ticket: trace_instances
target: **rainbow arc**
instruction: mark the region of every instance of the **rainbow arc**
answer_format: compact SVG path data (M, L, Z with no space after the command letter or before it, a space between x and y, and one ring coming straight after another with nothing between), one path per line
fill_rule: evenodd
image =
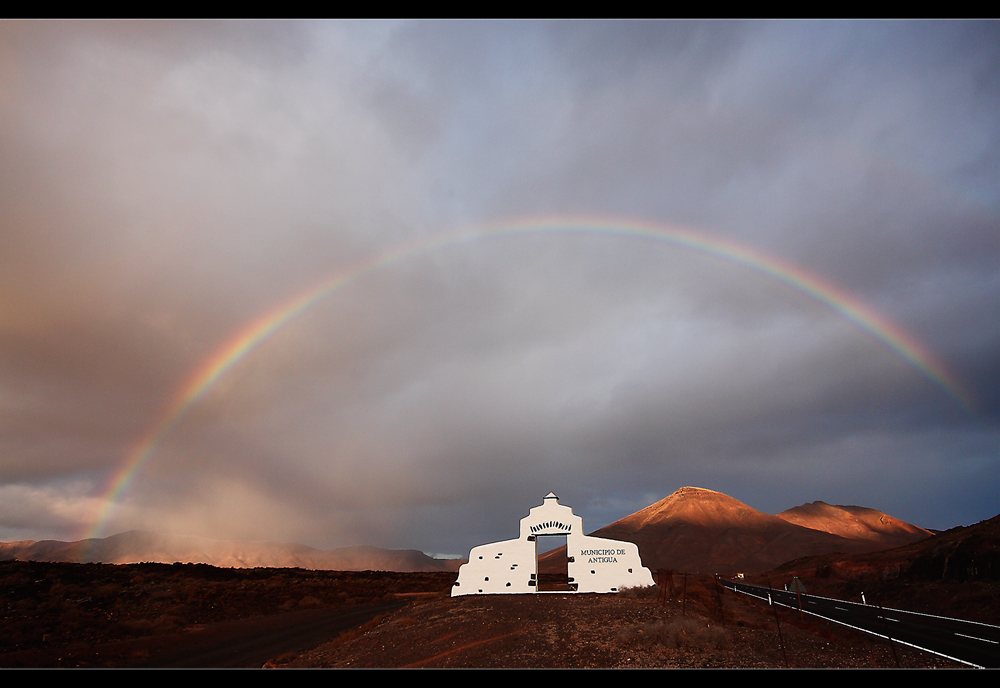
M970 413L975 407L972 397L959 380L918 341L896 324L835 285L792 264L743 245L686 228L622 220L582 217L535 218L492 224L416 240L396 247L342 269L263 313L245 325L196 367L175 393L160 415L135 445L104 491L103 505L86 537L97 537L123 493L148 461L161 441L225 374L278 331L325 297L391 265L452 245L495 238L540 234L591 235L649 240L700 252L741 265L774 278L828 306L903 359L925 378L942 389Z

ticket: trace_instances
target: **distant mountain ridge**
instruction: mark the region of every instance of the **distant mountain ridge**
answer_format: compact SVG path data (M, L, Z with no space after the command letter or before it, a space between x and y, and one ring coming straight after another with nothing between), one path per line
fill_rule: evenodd
M835 553L860 554L899 547L933 536L931 532L867 507L830 505L817 500L774 515L763 513L723 493L696 487L684 487L652 505L590 534L637 544L644 566L696 573L752 573L772 569L797 558ZM138 563L142 562L203 563L221 567L295 567L321 570L456 571L462 560L436 560L417 550L391 550L361 546L325 551L293 543L219 541L189 536L170 536L144 531L130 531L105 538L72 542L34 541L0 543L0 559L70 562ZM540 558L540 567L557 553L553 552Z
M290 567L319 570L342 570L346 571L377 570L404 572L416 572L457 570L460 561L434 559L417 550L391 550L365 546L348 547L325 551L293 543L220 541L190 536L165 535L146 531L129 531L104 538L67 542L50 540L0 543L0 559L12 559L59 562L91 563L98 562L119 564L148 562L171 563L203 563L225 568Z
M833 506L820 502L795 507L775 516L761 512L723 493L696 487L684 487L656 503L594 532L595 536L628 541L638 545L643 564L651 569L664 568L695 573L728 573L765 571L797 558L835 552L860 553L892 548L932 536L930 532L894 518L874 509L849 506Z

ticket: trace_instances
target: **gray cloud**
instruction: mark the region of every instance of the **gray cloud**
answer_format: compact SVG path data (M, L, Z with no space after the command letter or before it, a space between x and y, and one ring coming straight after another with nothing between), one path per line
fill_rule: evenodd
M66 537L90 529L107 486L200 368L254 320L337 274L409 242L423 247L325 295L233 365L167 432L124 492L103 532L142 526L215 537L300 540L318 546L365 543L459 553L496 537L551 489L596 528L692 482L773 512L815 499L877 507L926 527L946 527L995 515L997 477L998 225L1000 218L1000 43L995 22L6 22L0 25L0 495L0 535ZM525 217L573 214L689 228L739 244L824 279L897 324L961 379L981 404L971 415L940 385L834 309L764 271L676 244L620 234L507 233L431 247L445 232Z

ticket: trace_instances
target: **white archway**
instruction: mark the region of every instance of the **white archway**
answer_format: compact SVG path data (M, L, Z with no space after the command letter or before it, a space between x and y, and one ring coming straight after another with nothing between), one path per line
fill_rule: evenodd
M559 504L557 496L550 492L544 499L542 505L530 509L529 514L520 521L520 534L518 538L479 546L472 549L468 562L460 568L457 581L453 584L452 596L475 594L512 594L537 592L538 575L536 554L537 536L562 535L566 537L568 562L567 571L571 590L577 592L614 593L624 587L650 586L654 584L650 571L642 565L637 546L628 542L586 536L583 532L582 518L575 515L570 507Z

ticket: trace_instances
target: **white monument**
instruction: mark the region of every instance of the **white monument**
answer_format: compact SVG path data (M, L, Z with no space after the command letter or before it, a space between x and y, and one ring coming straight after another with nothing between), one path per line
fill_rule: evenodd
M538 538L546 536L566 536L568 586L573 592L614 593L624 587L650 586L654 584L650 571L642 565L637 546L633 543L587 536L583 532L582 518L574 515L571 508L559 504L557 496L550 492L540 506L530 509L528 516L520 520L520 536L516 539L479 546L472 549L468 563L460 567L457 581L453 584L452 596L475 594L538 593Z

